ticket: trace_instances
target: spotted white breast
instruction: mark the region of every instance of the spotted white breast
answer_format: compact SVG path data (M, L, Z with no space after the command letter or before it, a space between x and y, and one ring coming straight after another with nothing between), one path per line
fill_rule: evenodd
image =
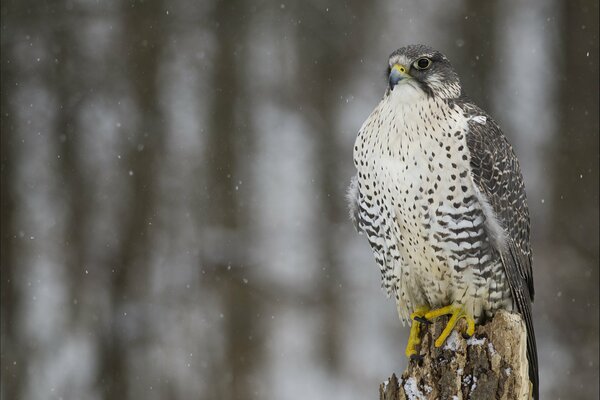
M366 233L382 273L382 285L388 294L396 297L400 318L407 320L411 312L418 306L439 307L453 303L462 304L476 318L501 308L511 309L510 289L498 275L503 273L502 266L495 248L502 239L502 231L474 183L469 170L470 157L466 139L469 119L460 107L446 100L412 94L410 85L403 85L405 93L385 97L365 122L359 132L354 149L354 162L358 172L356 183L358 229ZM486 123L485 117L475 117L477 123ZM489 233L498 230L496 236Z

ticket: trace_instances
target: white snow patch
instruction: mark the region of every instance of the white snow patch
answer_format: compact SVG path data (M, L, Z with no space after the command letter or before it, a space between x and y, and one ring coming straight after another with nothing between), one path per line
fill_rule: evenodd
M488 344L488 350L491 355L497 354L496 353L496 351L492 343L490 341Z
M425 396L419 389L415 378L412 377L408 379L404 385L404 390L406 395L409 400L426 400Z
M452 331L451 335L448 337L444 346L444 350L446 350L457 351L459 342L458 339L458 335L456 331Z
M508 376L510 376L512 371L510 367L504 369L504 373Z
M472 380L472 375L466 375L463 379L463 385L465 385L465 386L470 384Z
M473 382L470 389L471 391L471 392L475 390L477 386L477 377L473 376Z
M479 339L474 336L473 336L467 340L467 345L469 346L482 345L485 343L486 339L484 338Z

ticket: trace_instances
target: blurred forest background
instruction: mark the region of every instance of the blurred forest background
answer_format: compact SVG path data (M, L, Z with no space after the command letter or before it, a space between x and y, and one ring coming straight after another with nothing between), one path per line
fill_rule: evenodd
M513 143L524 171L532 214L536 301L533 308L539 346L542 399L598 399L599 319L598 154L598 0L325 1L161 0L129 1L107 0L1 1L1 399L375 399L379 383L407 365L403 352L408 332L396 315L395 305L379 290L379 273L365 238L356 234L348 220L344 192L353 170L352 147L359 127L384 93L387 55L408 43L425 43L444 51L459 71L468 94L496 118Z

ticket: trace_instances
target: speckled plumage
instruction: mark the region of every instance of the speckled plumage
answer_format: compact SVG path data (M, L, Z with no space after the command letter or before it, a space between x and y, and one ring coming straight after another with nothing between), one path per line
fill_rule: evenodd
M528 355L533 383L537 394L537 360L531 315L533 288L529 239L529 218L523 181L518 162L507 140L491 117L464 97L458 77L444 55L425 46L417 45L399 49L389 57L390 85L381 101L360 129L354 149L354 163L358 171L349 188L350 212L358 230L366 234L382 274L382 285L387 294L395 297L399 315L405 322L417 307L424 306L435 308L453 304L460 305L479 321L494 314L497 309L515 310L523 315L528 331ZM390 77L393 65L406 66L407 71L398 83ZM431 60L430 66L420 70L415 62L423 58Z

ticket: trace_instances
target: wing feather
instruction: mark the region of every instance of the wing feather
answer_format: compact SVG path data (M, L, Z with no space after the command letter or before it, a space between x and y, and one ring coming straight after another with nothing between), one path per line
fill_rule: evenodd
M532 265L532 256L530 244L530 222L524 183L518 161L511 146L496 123L480 108L466 101L456 103L462 109L469 120L468 124L467 143L471 158L472 179L486 201L493 211L495 219L504 231L501 245L496 241L496 249L500 254L516 308L523 317L527 330L528 345L527 349L531 380L533 384L534 398L538 398L538 372L537 355L531 308L534 296Z
M359 197L360 195L357 176L353 176L350 181L350 184L347 190L346 194L346 198L348 206L349 216L357 232L362 233L359 222Z

